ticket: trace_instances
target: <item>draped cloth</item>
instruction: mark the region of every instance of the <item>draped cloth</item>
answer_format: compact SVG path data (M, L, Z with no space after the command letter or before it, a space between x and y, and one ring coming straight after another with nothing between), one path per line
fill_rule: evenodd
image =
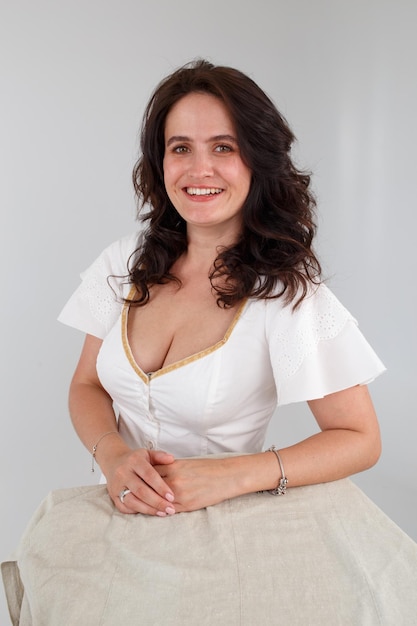
M241 496L197 511L161 518L142 515L124 515L116 510L104 486L80 487L54 491L42 502L23 536L14 559L1 565L13 626L118 626L157 625L188 626L222 624L229 626L255 626L269 624L288 626L410 626L417 623L417 545L400 529L349 479L323 484L289 489L285 497L274 497L267 492Z

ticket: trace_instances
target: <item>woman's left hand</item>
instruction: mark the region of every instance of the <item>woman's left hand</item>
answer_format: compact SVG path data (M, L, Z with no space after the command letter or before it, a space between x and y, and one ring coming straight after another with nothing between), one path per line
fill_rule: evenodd
M168 465L155 465L154 468L169 486L174 494L175 500L173 504L177 512L194 511L220 502L243 493L240 483L240 457L213 458L179 459Z

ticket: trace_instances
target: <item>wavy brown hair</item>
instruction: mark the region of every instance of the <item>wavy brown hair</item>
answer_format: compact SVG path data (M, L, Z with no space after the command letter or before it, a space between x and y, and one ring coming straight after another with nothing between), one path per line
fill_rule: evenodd
M252 172L251 187L242 208L243 227L240 239L232 246L219 250L210 278L220 306L229 307L246 297L267 298L284 296L286 302L293 302L295 306L306 296L309 283L318 283L321 271L319 262L311 248L315 229L314 217L315 201L310 189L310 176L296 168L290 157L291 146L295 138L287 123L270 99L251 78L233 68L214 65L204 60L197 60L180 68L160 82L151 97L144 114L141 133L141 156L134 167L133 182L138 201L138 218L147 224L142 244L133 258L128 279L137 287L138 297L131 302L141 305L149 300L149 286L177 279L169 272L173 264L187 248L186 224L174 207L165 191L163 170L165 121L172 106L185 95L195 92L212 94L224 103L234 123L242 159Z

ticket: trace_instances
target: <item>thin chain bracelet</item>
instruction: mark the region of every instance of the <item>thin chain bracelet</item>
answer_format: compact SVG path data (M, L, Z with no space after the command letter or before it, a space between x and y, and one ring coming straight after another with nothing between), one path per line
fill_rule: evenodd
M113 434L119 434L118 431L109 431L101 435L101 436L93 447L92 450L92 461L91 472L94 473L95 471L95 457L97 449L97 448L102 439L108 435Z
M281 473L281 477L277 486L275 489L268 491L273 495L285 495L287 487L288 481L287 477L285 475L284 467L281 458L277 449L273 444L271 447L266 450L266 452L270 451L275 454L278 461Z

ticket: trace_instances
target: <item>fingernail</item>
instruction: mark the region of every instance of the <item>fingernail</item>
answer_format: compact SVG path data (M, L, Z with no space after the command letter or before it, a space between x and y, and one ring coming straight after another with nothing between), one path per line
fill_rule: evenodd
M158 516L163 517L167 516L167 513L166 513L162 511L157 511L156 514Z
M171 515L175 514L175 509L173 507L168 506L165 510L168 515Z
M175 498L174 498L173 494L169 493L167 493L165 497L169 502L173 502Z

